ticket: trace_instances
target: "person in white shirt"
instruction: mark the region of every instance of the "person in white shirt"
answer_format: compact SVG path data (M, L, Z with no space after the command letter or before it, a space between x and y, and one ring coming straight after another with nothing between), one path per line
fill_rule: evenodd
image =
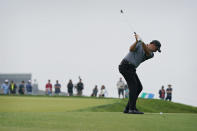
M125 84L122 80L122 78L119 78L121 79L117 82L117 86L119 98L120 98L120 95L122 95L124 99L124 90Z
M100 97L105 97L106 96L106 92L105 87L104 85L101 86L101 90L99 96Z

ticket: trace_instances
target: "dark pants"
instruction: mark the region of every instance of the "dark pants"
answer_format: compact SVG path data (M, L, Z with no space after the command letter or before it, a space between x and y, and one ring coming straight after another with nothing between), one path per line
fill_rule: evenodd
M120 97L121 93L124 99L124 89L118 89L119 98Z
M78 96L82 96L82 90L78 90L77 94Z
M60 88L55 88L55 94L59 94L61 92Z
M172 97L171 95L167 95L166 100L167 100L171 101Z
M129 98L128 103L126 107L127 110L131 109L132 110L136 109L136 102L139 95L142 90L142 88L143 88L141 83L136 73L136 71L135 67L127 62L128 61L123 60L119 66L119 72L122 74L126 81L129 89Z
M73 91L72 90L70 91L69 89L68 94L69 92L69 96L73 96Z
M14 89L15 90L10 90L11 95L12 94L16 94L16 90Z

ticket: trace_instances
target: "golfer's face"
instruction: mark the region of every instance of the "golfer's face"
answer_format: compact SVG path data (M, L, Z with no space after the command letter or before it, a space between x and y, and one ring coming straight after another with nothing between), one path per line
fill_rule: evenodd
M153 44L152 45L152 51L155 52L157 51L158 47Z
M149 44L151 45L151 48L152 52L156 52L158 49L158 47L153 44Z

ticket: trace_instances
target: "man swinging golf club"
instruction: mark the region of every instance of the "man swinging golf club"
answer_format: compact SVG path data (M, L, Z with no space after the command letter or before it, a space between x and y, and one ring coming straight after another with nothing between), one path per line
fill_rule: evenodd
M161 46L160 42L158 40L154 40L148 44L146 45L143 41L139 40L138 41L139 37L134 31L136 41L130 46L129 52L126 56L122 61L119 66L119 72L122 74L126 81L128 85L129 91L129 97L128 104L127 104L123 113L134 114L144 114L144 113L139 111L136 107L136 103L138 96L142 90L142 85L136 73L136 68L143 62L148 59L153 58L154 54L153 52L157 52L155 51L161 52L160 48Z

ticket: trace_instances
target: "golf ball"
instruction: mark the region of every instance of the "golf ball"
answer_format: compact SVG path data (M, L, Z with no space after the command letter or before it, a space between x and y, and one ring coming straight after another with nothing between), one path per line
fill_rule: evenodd
M164 112L160 112L160 115L164 114L162 113Z

